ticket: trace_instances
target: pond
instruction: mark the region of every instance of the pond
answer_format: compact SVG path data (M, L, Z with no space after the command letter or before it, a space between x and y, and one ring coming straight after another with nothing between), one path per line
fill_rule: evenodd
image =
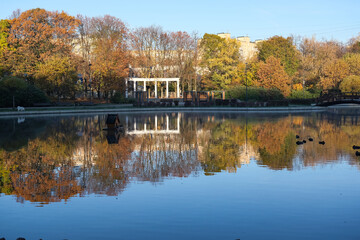
M166 112L119 114L121 127L117 130L106 130L106 115L88 115L0 118L0 238L13 239L20 237L28 239L242 239L360 239L360 160L352 146L360 144L360 114L358 109L331 109L327 111L307 113L226 113Z

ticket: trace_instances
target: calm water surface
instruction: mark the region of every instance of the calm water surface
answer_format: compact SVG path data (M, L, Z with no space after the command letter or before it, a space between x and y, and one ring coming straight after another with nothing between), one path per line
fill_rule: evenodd
M23 237L28 239L218 239L360 239L360 157L356 156L352 146L360 144L360 110L333 109L326 112L289 114L181 113L120 114L120 121L124 128L119 131L104 131L106 115L9 118L0 118L0 238L13 239ZM306 144L296 145L297 140L306 140ZM318 143L325 140L325 146Z

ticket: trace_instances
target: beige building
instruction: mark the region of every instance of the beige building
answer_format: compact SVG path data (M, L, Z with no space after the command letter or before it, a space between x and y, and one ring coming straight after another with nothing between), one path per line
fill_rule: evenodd
M250 41L250 37L246 36L240 36L242 37L237 37L236 40L241 43L240 49L240 53L243 59L246 61L251 58L255 56L257 56L256 55L258 51L256 45L264 40L259 40L253 41L255 42ZM230 33L220 33L216 35L220 36L219 37L227 39L230 39L231 37Z
M228 39L232 38L231 37L230 33L218 33L217 35L222 38Z

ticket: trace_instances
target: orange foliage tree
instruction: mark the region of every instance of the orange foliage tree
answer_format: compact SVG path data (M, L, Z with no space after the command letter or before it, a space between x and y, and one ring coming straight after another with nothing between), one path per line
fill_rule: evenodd
M285 72L284 68L280 62L280 60L272 56L268 57L265 62L260 62L259 65L257 72L257 80L255 81L255 85L260 86L266 88L275 88L280 90L284 95L284 96L288 96L290 92L290 79L286 72Z
M75 36L78 21L73 17L68 15L64 12L53 12L38 8L23 12L19 17L12 20L8 40L9 45L14 51L8 51L8 60L11 66L11 71L20 76L27 74L29 79L32 80L37 70L37 65L53 54L70 55L72 48L71 44Z
M91 40L92 38L94 48L93 53L93 63L92 68L94 77L94 81L93 83L98 92L104 91L106 99L110 93L114 90L120 91L124 90L125 84L124 78L128 76L128 67L129 61L127 49L127 44L128 30L123 22L118 18L107 15L102 17L93 18L91 22L92 27Z

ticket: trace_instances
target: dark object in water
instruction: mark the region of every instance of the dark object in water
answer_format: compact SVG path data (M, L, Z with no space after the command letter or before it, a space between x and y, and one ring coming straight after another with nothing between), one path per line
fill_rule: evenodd
M313 138L308 138L309 141L313 141Z
M119 118L118 114L109 114L107 115L106 124L108 129L115 129L121 127Z
M360 146L353 145L352 149L353 147L354 151L356 149L360 149Z
M117 144L119 143L119 139L124 136L124 130L121 126L120 128L112 129L107 129L107 134L106 136L108 144Z
M325 145L325 141L319 141L319 144L324 145Z
M304 143L306 143L306 140L301 141Z
M360 152L358 151L356 151L355 154L356 156L360 156Z
M296 135L297 140L299 138L301 137L298 135Z
M302 145L303 143L303 141L297 141L296 144L298 145Z

